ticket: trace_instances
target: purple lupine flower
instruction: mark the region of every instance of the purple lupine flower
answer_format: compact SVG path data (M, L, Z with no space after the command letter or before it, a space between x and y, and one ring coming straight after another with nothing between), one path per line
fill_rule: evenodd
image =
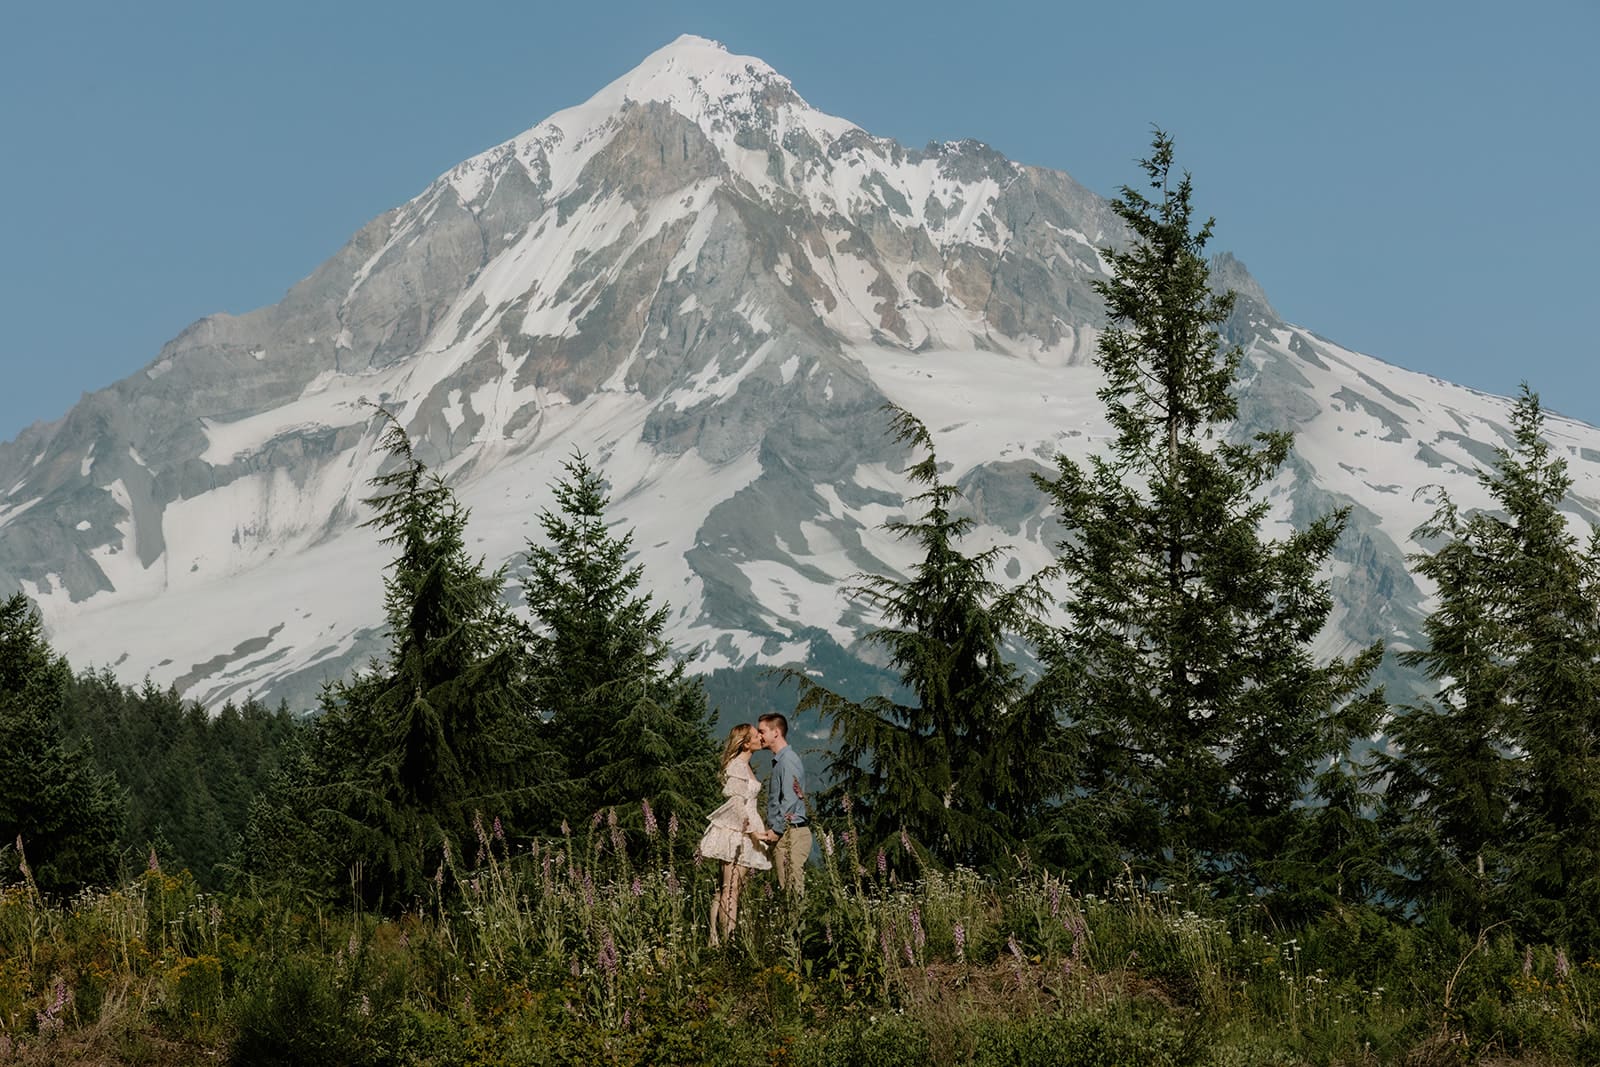
M541 866L542 882L548 892L552 878L552 856L547 852L543 858Z
M599 968L609 979L613 979L617 976L619 960L616 946L611 933L607 930L600 948L597 961Z
M493 837L505 845L506 840L501 818L497 815L493 820L492 829Z
M893 956L891 946L891 935L888 927L883 927L880 932L880 948L886 964L893 962Z
M853 845L856 839L856 833L854 829L847 829L843 832L842 839L843 843L847 845Z
M641 803L644 831L648 837L654 838L658 831L657 819L647 799L643 799Z
M489 839L484 827L480 812L475 811L473 818L473 827L479 846L475 865L481 865L489 848Z
M914 946L909 939L902 943L902 951L907 965L910 966L915 964L916 959Z
M926 936L919 907L913 906L910 912L910 922L914 945L919 951L925 946Z
M675 894L680 890L679 882L674 869L669 867L666 874L666 881L669 891Z
M671 812L669 816L667 830L669 840L674 840L678 834L680 829L679 821L676 812Z
M627 1029L631 1028L631 1007L625 1009L621 1022L621 1026L623 1029Z
M828 858L832 858L835 853L835 843L833 835L831 831L825 831L822 838L823 847L825 854Z
M560 828L561 833L565 837L570 838L572 831L567 819L563 818Z
M364 1017L370 1017L371 1013L371 1003L368 993L362 992L360 999L358 1009L359 1014Z
M966 932L963 922L957 921L953 929L953 940L957 962L965 962Z
M887 872L887 858L884 849L878 848L876 863L879 876L885 876Z
M591 821L591 832L598 829L604 816L604 812L598 809L592 814Z
M155 848L151 846L148 854L147 871L151 872L160 873L160 867ZM22 839L20 834L17 839L17 848L20 855L22 850Z
M632 894L637 898L643 898L644 891L640 877L636 875L632 880L631 889Z
M903 825L900 829L900 840L903 852L908 855L912 854L912 842L906 829Z
M584 899L586 907L593 909L595 903L595 893L593 881L589 873L585 871L583 877L582 886Z
M66 1026L61 1014L73 998L63 979L57 978L54 987L52 1001L45 1011L36 1013L37 1028L41 1036L61 1031Z
M442 861L437 870L433 880L436 888L436 892L441 891L444 878L445 869L445 865Z
M850 795L847 793L842 795L840 800L841 806L845 814L848 815L853 811L853 801Z
M611 807L606 810L606 815L607 825L612 828L618 827L618 819L615 807Z
M1557 978L1563 980L1567 978L1570 972L1570 965L1566 954L1564 948L1558 947L1556 954L1555 965L1555 971Z

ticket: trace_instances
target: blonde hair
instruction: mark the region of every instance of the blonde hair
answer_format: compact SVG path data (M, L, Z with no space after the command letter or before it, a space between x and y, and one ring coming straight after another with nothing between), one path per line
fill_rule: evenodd
M749 723L741 723L734 726L730 731L726 740L719 767L725 768L743 750L747 740L755 730Z

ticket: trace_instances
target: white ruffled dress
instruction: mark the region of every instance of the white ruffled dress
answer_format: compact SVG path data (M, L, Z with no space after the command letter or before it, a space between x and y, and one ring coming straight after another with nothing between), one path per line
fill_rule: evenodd
M722 793L729 799L708 815L709 825L700 841L699 850L702 856L726 862L733 862L752 869L770 869L772 865L765 846L752 836L762 833L765 828L756 800L761 786L747 760L735 758L724 769Z

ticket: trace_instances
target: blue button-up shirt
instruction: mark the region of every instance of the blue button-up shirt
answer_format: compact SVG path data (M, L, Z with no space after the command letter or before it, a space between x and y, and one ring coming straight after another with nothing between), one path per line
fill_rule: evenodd
M772 781L769 787L766 811L768 826L780 834L791 824L808 820L803 796L807 793L803 761L792 744L776 754L774 758Z

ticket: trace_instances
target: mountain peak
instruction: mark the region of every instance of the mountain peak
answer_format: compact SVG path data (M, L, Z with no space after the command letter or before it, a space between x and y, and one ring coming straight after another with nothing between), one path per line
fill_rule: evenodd
M761 132L760 140L779 142L790 132L801 131L823 148L849 133L862 133L854 123L817 111L796 93L789 79L758 58L729 52L722 43L685 33L648 56L633 69L605 86L582 104L559 111L517 137L461 163L444 177L468 203L494 183L494 177L512 157L520 159L536 182L558 192L577 177L584 163L615 133L621 114L632 105L662 104L700 127L714 144L725 149L755 129Z
M792 91L790 82L761 59L731 53L721 42L685 33L649 55L633 69L601 90L590 102L620 97L638 102L655 101L672 104L687 103L701 96L716 98L744 95L777 84Z

